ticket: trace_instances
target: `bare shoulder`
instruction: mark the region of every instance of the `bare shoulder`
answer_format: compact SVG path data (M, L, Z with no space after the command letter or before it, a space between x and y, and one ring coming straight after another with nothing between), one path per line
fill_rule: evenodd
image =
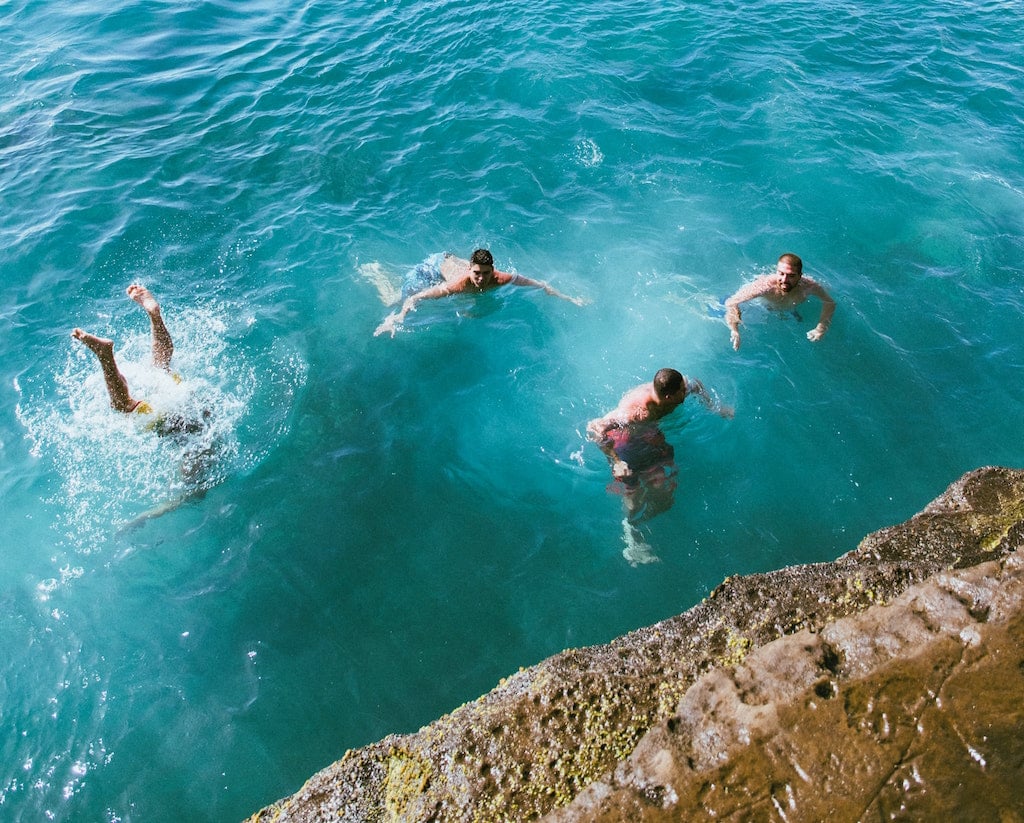
M653 393L651 384L643 384L628 391L622 398L616 411L625 421L637 421L645 419L649 416L650 409L649 405Z
M825 288L819 282L809 275L803 275L801 279L800 284L804 291L808 294L814 294L820 296L828 297L828 294Z
M729 303L736 303L745 302L772 292L774 287L774 280L772 276L768 275L761 275L752 281L739 288L726 302Z

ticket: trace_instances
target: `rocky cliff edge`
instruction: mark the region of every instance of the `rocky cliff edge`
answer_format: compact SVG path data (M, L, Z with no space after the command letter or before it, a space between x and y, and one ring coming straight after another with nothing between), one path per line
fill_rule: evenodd
M871 534L854 550L834 561L725 580L707 599L677 617L634 631L604 646L567 650L505 679L489 693L410 735L392 736L352 752L312 777L297 793L254 814L249 821L550 821L724 819L747 820L922 819L955 812L958 819L1024 821L1024 700L1024 471L989 467L966 474L910 521Z

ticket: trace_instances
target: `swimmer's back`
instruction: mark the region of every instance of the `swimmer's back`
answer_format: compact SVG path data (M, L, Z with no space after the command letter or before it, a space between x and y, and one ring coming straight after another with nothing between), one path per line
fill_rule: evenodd
M469 269L469 261L458 257L446 251L440 266L441 275L447 283L454 283L465 277Z

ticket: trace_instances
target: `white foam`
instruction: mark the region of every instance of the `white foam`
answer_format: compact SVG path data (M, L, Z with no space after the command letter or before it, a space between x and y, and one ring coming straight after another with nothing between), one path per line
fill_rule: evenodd
M233 338L228 318L242 315L228 307L198 306L183 316L164 311L175 342L172 375L151 365L148 328L127 335L115 328L98 331L115 339L115 356L135 398L144 398L155 414L123 414L112 410L102 376L92 353L69 339L66 358L56 373L32 381L24 380L16 413L26 430L34 456L52 461L59 482L48 502L56 508L61 543L77 555L88 555L104 546L112 534L142 516L164 513L222 482L229 474L250 469L267 455L285 432L296 390L305 382L306 366L301 355L276 342L260 354L258 366L245 353L241 341ZM179 437L158 435L153 426L159 415L203 420L202 431ZM39 585L37 595L45 601L52 590L79 575L62 573ZM255 333L253 323L242 323L241 334ZM253 406L259 406L263 418L255 418Z

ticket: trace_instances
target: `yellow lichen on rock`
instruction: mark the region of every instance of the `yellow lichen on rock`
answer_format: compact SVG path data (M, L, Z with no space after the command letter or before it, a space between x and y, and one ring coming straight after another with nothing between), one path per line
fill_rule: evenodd
M409 819L410 804L424 793L433 770L429 761L407 750L394 748L389 753L387 778L385 788L385 805L390 819L396 823Z
M735 666L742 662L752 648L753 644L750 639L737 633L733 626L727 627L726 654L719 660L719 664L723 666Z

